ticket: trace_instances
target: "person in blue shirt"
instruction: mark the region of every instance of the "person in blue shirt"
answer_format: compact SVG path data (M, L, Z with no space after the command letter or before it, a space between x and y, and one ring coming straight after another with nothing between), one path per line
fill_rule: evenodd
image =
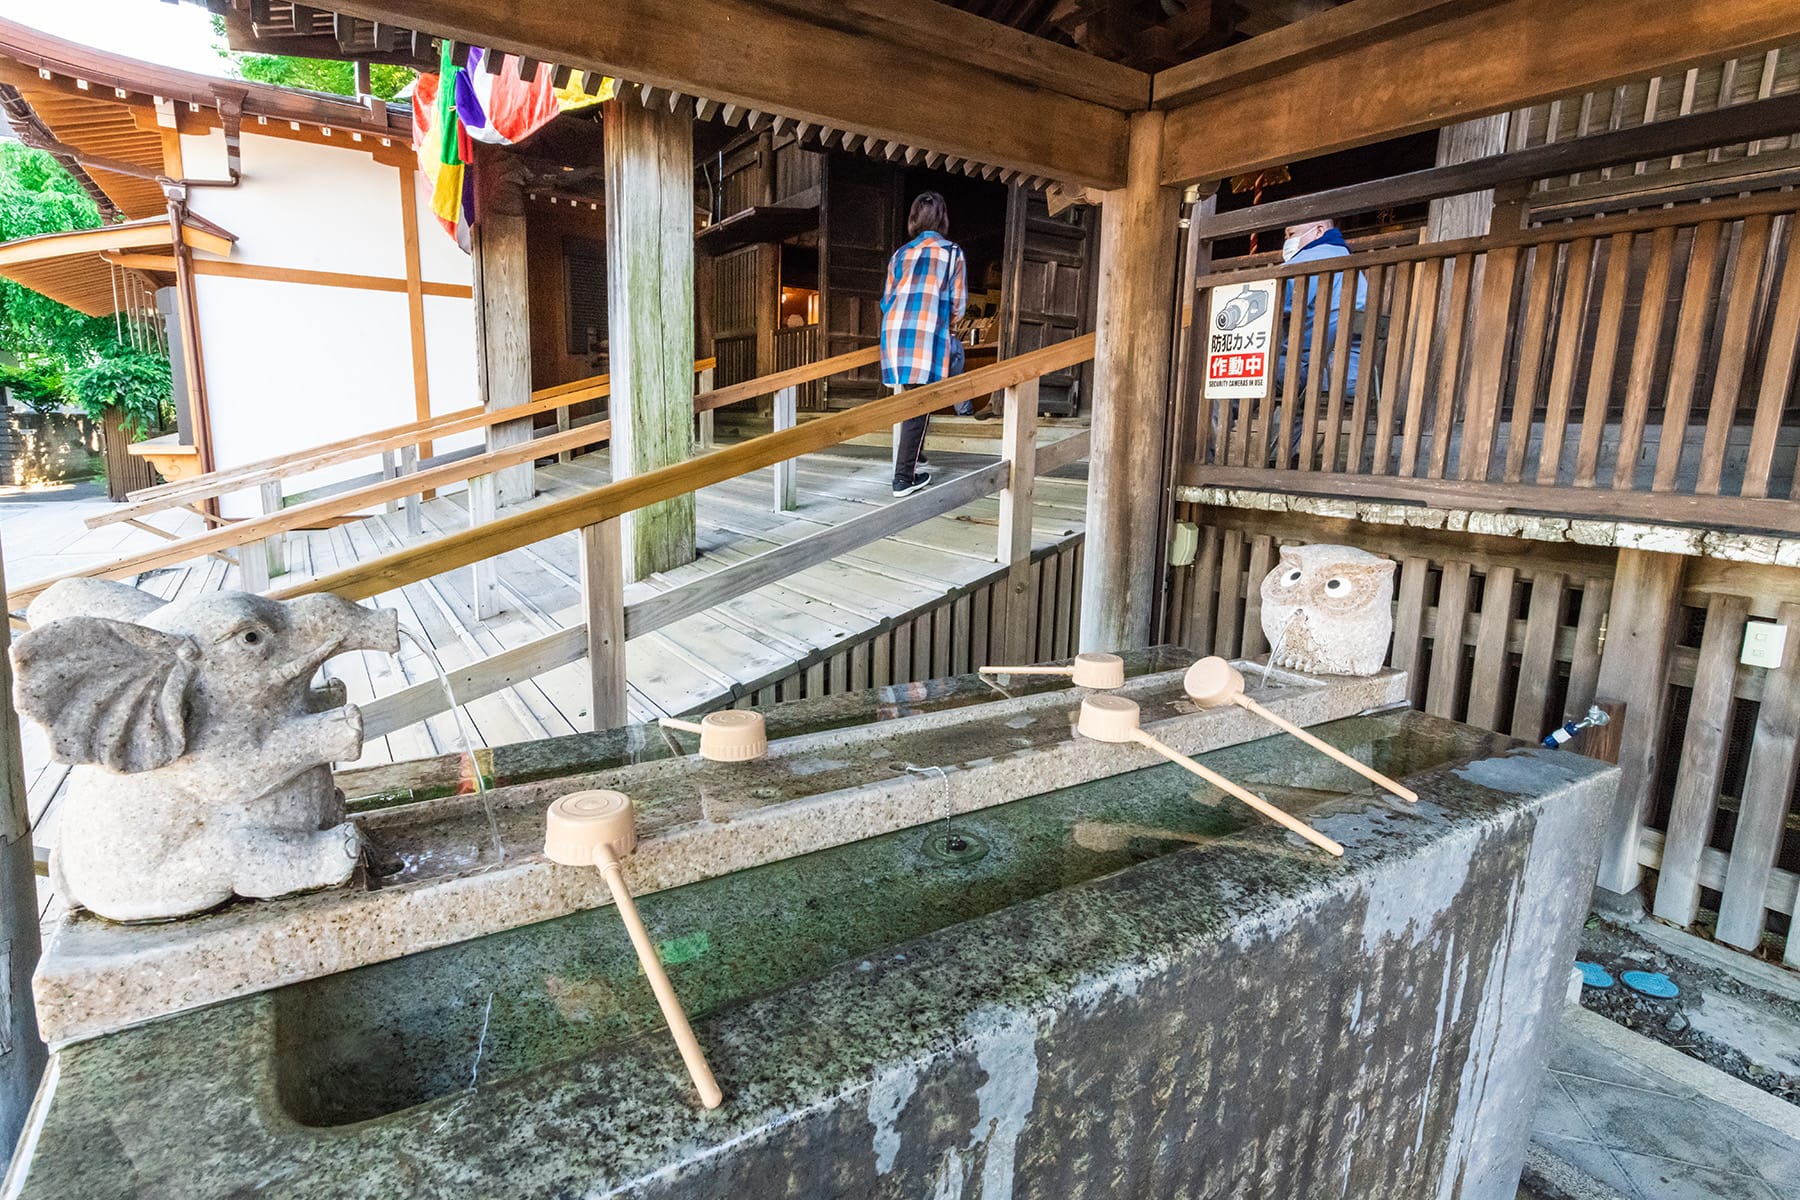
M1331 359L1336 347L1343 276L1305 276L1306 290L1297 347L1299 394L1280 420L1290 431L1288 453L1290 461L1297 459L1301 433L1299 423L1304 410L1320 278L1332 278L1327 301L1325 340L1326 361L1320 365L1318 386L1321 397L1328 391L1334 365ZM1332 219L1323 219L1285 228L1282 250L1283 262L1289 265L1349 256L1349 247ZM1353 329L1348 350L1343 401L1346 405L1355 397L1360 363L1360 329ZM1284 286L1282 330L1287 328L1295 297L1295 280L1289 279ZM1353 308L1358 314L1366 309L1366 281L1357 278ZM1278 386L1284 386L1287 375L1286 345L1278 359L1275 379Z

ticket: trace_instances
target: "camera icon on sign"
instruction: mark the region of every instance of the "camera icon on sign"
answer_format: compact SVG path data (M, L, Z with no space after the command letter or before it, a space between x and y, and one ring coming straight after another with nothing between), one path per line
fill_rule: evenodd
M1244 285L1238 294L1226 302L1218 311L1215 322L1218 329L1225 331L1235 330L1260 318L1268 310L1268 297L1265 292L1253 289L1248 285Z

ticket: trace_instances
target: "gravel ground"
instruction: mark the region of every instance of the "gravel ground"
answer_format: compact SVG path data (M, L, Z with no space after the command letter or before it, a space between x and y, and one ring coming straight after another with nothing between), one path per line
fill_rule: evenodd
M1582 988L1582 1006L1738 1078L1789 1103L1800 1104L1800 1004L1750 985L1723 970L1668 953L1625 928L1591 916L1582 935L1581 958L1601 964L1616 979L1627 970L1663 972L1679 986L1682 995L1666 1000L1641 995L1618 981L1609 989Z

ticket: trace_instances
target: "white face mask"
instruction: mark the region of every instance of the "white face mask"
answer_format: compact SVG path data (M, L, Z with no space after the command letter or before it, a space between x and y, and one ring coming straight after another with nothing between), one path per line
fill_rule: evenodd
M1285 238L1282 245L1281 254L1284 263L1292 260L1302 247L1302 240L1297 234Z

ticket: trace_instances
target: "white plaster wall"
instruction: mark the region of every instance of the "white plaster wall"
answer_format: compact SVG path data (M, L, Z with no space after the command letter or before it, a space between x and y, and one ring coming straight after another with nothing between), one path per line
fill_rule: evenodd
M407 423L415 418L405 295L339 288L328 289L229 277L201 276L196 279L214 443L219 465L226 467L291 452L352 435ZM287 494L380 469L373 457L284 480ZM222 500L225 516L244 516L260 511L255 490Z
M196 289L216 462L224 468L415 420L410 324L404 292L197 274ZM234 189L194 189L191 209L239 237L228 261L251 265L405 279L400 170L361 152L260 135L247 123L242 140L243 182ZM471 300L427 295L424 302L431 411L438 414L478 405ZM421 184L418 193L421 270L426 281L467 286L472 279L469 259L431 216ZM223 135L216 133L183 137L184 168L192 178L223 177L225 170ZM286 481L288 494L379 470L379 458L369 458ZM254 515L261 507L253 491L223 499L222 510L229 516ZM475 443L479 434L438 442L438 451Z
M244 178L238 187L194 189L190 209L238 236L231 258L241 261L276 266L404 278L399 171L393 166L376 162L365 152L254 134L254 123L245 124L241 141ZM190 177L224 177L225 173L224 134L216 131L203 136L183 135L183 165Z

